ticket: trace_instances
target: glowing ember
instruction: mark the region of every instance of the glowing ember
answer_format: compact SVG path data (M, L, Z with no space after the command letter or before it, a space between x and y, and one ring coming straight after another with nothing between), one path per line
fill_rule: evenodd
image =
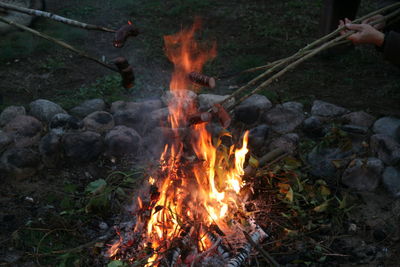
M150 190L150 201L137 197L137 203L139 210L134 232L141 234L137 244L138 249L149 251L146 266L158 266L162 260L168 254L170 259L168 265L173 266L181 252L180 247L191 247L193 251L203 252L212 247L213 243L206 237L210 228L215 227L227 234L232 231L228 225L228 221L242 206L239 196L239 192L244 185L242 179L244 172L243 165L248 151L247 147L248 131L244 134L242 147L237 149L233 145L229 148L214 143L211 135L206 129L206 122L190 126L190 140L176 137L171 145L166 145L160 159L160 168L158 174L148 178ZM174 64L174 71L170 85L170 91L175 96L169 105L169 122L177 137L180 137L178 129L187 127L188 118L197 112L197 108L185 89L190 88L190 82L187 77L193 71L200 73L204 64L216 56L216 45L206 46L195 41L195 33L201 25L198 20L191 28L183 30L177 34L164 37L166 54ZM121 239L111 247L109 253L110 257L115 257L121 244ZM186 156L194 153L197 159L188 160ZM183 261L198 257L187 255Z

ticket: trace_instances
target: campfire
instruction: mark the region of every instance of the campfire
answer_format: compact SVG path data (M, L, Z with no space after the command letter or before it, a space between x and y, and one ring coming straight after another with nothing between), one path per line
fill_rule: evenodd
M190 96L190 89L195 86L191 83L209 84L210 78L200 73L204 64L216 56L216 46L203 44L195 40L195 34L201 24L197 20L192 27L175 34L164 37L166 54L174 64L174 71L170 84L170 92L173 97L169 102L169 113L168 122L175 135L165 147L160 157L157 170L152 171L135 202L133 225L128 229L121 231L117 229L118 239L108 250L107 255L112 259L121 259L131 261L140 261L146 266L200 266L204 265L215 266L219 264L226 266L241 266L248 258L253 245L261 242L268 236L246 212L245 206L248 196L240 190L246 185L243 179L247 149L248 131L237 142L228 133L224 134L231 140L231 145L224 145L221 138L213 138L206 125L215 118L225 127L229 125L228 114L221 105L216 105L208 111L200 111ZM215 83L213 78L211 83Z

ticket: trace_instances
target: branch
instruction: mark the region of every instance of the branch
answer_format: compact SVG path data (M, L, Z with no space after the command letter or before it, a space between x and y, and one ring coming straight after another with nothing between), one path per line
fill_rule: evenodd
M0 8L3 8L8 10L12 10L17 12L24 13L29 15L43 17L47 18L63 23L77 27L83 28L89 30L96 30L108 32L116 32L116 31L108 28L90 24L83 23L78 21L66 18L58 15L43 11L40 10L30 9L9 4L8 3L0 2Z

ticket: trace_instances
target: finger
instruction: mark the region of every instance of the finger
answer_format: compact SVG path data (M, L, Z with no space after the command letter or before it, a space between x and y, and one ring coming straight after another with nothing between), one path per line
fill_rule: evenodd
M355 31L362 31L364 29L364 25L360 24L347 24L345 25L347 29Z

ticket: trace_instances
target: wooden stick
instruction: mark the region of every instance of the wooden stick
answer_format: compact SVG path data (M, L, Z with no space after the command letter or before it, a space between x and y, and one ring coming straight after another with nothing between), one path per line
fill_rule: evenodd
M8 10L12 10L18 12L23 13L34 16L38 16L48 18L53 20L59 22L73 26L83 28L89 30L96 30L108 32L114 32L116 31L108 28L90 24L83 23L75 20L70 19L51 13L39 10L31 9L13 5L8 3L0 2L0 8L3 8Z
M52 42L69 50L74 52L81 56L86 58L99 64L104 67L116 72L120 72L118 70L111 66L105 63L98 59L93 57L78 49L60 40L54 38L43 33L37 31L25 26L15 22L9 20L2 17L0 17L0 21L14 26L25 31L27 31L35 35Z
M272 256L259 245L255 243L251 237L246 231L242 231L246 238L253 247L257 249L266 261L272 266L276 267L280 266Z

